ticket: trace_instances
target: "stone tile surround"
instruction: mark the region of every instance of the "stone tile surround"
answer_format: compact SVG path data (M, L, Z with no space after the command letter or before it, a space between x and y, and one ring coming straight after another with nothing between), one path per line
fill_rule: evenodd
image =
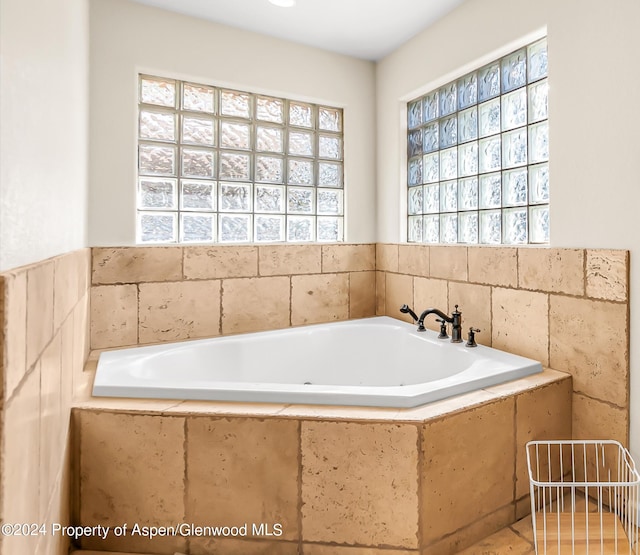
M417 312L431 305L449 311L459 303L465 326L481 328L477 342L542 361L543 365L571 373L574 378L574 401L573 428L577 438L612 437L628 444L628 388L629 376L628 294L629 251L613 250L495 247L435 246L378 243L374 244L92 248L91 345L93 349L196 338L379 315L409 319L397 310L403 303L412 304ZM434 318L428 318L427 327L437 330Z
M571 378L564 373L548 370L541 374L408 410L390 409L180 401L143 401L87 398L74 408L75 447L78 464L74 517L77 524L113 526L124 522L167 526L182 522L200 525L237 525L248 522L282 523L283 536L236 539L110 537L105 541L93 537L80 543L83 549L171 555L175 552L202 555L218 552L228 554L321 555L333 553L348 555L401 554L434 555L455 553L518 519L527 500L524 444L531 438L571 437Z
M616 439L628 446L629 408L629 252L621 250L440 246L396 244L376 244L376 313L411 320L397 310L403 303L412 304L416 313L432 305L450 311L459 303L466 332L470 325L483 330L475 337L479 343L539 360L544 365L573 375L573 434L575 439ZM431 317L424 325L437 331L438 325Z

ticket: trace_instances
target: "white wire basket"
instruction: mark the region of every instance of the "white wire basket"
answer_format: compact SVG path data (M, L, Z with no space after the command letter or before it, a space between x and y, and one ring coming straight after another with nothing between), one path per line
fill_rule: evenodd
M529 473L533 530L536 554L541 555L618 555L637 554L638 541L640 476L628 451L617 441L594 441L572 440L568 441L532 441L527 444L527 459Z

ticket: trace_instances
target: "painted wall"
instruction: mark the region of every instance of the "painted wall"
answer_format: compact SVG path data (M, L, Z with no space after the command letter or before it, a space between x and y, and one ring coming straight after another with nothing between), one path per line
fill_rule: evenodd
M90 175L91 187L89 204L90 224L89 238L92 246L135 245L135 209L137 74L141 72L189 79L200 82L344 107L344 127L347 134L344 147L346 200L345 240L352 242L372 242L375 238L375 167L372 155L375 147L375 69L373 63L342 56L245 31L120 0L92 0L90 7L91 33L91 76Z
M617 0L605 3L592 0L573 0L528 2L524 0L468 0L462 6L380 62L377 67L377 113L378 241L393 242L404 239L404 198L406 158L404 144L406 101L516 47L546 27L549 52L549 78L551 209L551 246L626 249L631 250L630 291L640 290L640 251L637 228L640 189L638 185L637 159L640 148L640 113L636 108L640 77L634 69L640 49L640 36L637 32L637 23L640 19L640 4L635 0ZM631 351L631 449L636 458L640 459L640 357L634 347L640 340L640 306L632 294L630 307Z
M0 50L2 54L2 68L0 72L0 233L0 271L31 263L86 246L88 86L88 16L87 0L62 0L43 2L39 0L0 0Z

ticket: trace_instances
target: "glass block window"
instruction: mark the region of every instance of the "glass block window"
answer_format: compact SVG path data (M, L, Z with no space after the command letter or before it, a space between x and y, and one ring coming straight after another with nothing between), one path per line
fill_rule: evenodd
M337 242L343 240L344 173L343 168L343 114L341 109L229 89L145 75L139 75L137 218L137 243Z
M408 131L407 138L408 160L408 242L506 244L549 243L549 173L547 43L545 38L520 49L408 103Z

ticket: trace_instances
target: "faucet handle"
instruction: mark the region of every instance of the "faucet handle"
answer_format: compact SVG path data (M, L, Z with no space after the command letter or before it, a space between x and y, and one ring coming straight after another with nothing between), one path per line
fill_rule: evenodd
M468 347L477 347L477 344L475 340L475 334L481 332L481 330L476 328L470 327L469 330L468 339L466 345Z
M440 333L438 337L438 339L448 339L447 329L446 326L447 323L444 319L440 319L436 318L436 322L440 322Z

